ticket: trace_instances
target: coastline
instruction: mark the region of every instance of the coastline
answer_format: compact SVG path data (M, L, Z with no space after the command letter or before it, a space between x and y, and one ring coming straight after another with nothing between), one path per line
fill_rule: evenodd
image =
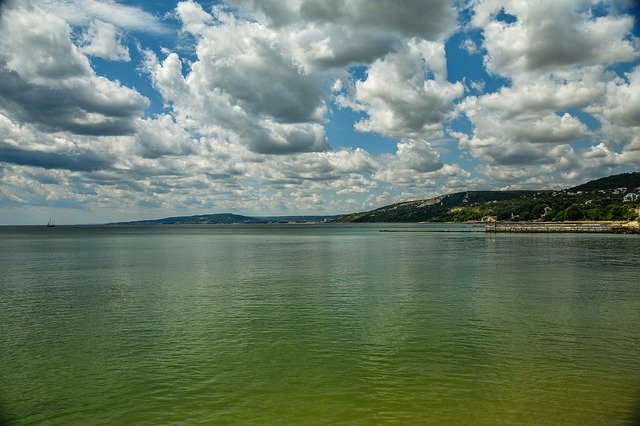
M640 226L638 221L585 221L579 222L575 221L555 222L497 222L489 222L485 224L485 231L495 233L603 233L626 234L640 234Z

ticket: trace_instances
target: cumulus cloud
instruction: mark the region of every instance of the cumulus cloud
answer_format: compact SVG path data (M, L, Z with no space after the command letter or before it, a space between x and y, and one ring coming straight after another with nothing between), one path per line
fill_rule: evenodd
M193 65L188 79L189 83L197 83L203 91L213 92L218 89L231 97L238 106L252 115L270 117L281 123L317 122L322 119L324 108L319 87L319 77L308 73L292 60L288 54L286 46L281 44L278 34L259 24L242 21L217 9L214 13L219 25L198 28L206 23L206 17L201 15L196 23L193 17L185 18L185 28L200 36L197 47L198 61ZM224 43L231 38L235 39L235 43ZM182 14L183 8L178 7L178 13Z
M227 3L237 8L239 15L264 24L281 35L282 39L286 39L294 58L308 69L323 70L334 69L351 65L367 65L402 46L410 38L438 41L445 39L455 28L457 13L452 1L446 0L414 1L377 1L374 7L362 0L336 1L298 0L283 2L244 0L234 0Z
M17 147L0 141L0 158L5 162L20 165L24 165L49 169L61 169L75 171L91 171L103 169L110 166L111 162L90 152L76 151L68 153L64 153L48 152Z
M371 3L365 0L330 1L322 0L265 1L251 0L234 0L230 3L249 13L267 19L274 24L280 26L303 20L307 22L331 22L353 28L380 28L400 34L407 37L419 37L431 40L439 39L441 35L452 31L455 26L457 13L454 6L454 2L449 0L378 0L373 8Z
M182 73L182 63L175 53L170 54L161 63L152 52L147 52L147 68L155 85L183 122L197 121L199 132L237 142L256 152L282 154L309 151L320 151L329 148L322 122L326 107L322 97L321 76L307 72L288 55L287 46L282 43L277 33L257 23L239 19L215 7L211 16L194 2L179 3L177 11L184 24L184 28L197 38L196 59L185 77ZM231 38L237 42L227 43Z
M402 165L402 168L408 169L418 173L427 173L436 171L443 167L438 154L427 141L423 140L405 139L398 143L396 157L398 163Z
M40 132L28 125L20 125L12 121L0 113L0 162L49 169L61 169L75 171L93 171L111 167L114 161L113 157L92 149L90 145L74 139L56 137Z
M30 3L50 13L54 14L72 25L86 26L95 21L102 21L123 29L155 33L168 33L168 28L155 16L138 7L121 4L113 0L37 0L25 0L20 2L26 5Z
M637 66L623 77L614 78L607 82L602 98L586 107L585 110L598 118L602 125L601 131L604 142L593 148L593 153L600 153L606 148L606 157L608 164L613 161L617 164L623 164L637 166L640 154L640 66Z
M81 38L82 47L81 51L90 55L106 59L117 61L130 61L130 55L128 47L122 43L122 34L114 25L103 21L96 20L91 23Z
M366 112L369 117L355 124L356 131L373 132L388 136L427 138L440 134L443 123L450 115L454 100L464 93L463 83L451 83L446 80L446 68L444 56L444 47L441 42L411 41L404 49L390 54L372 64L365 81L356 81L350 98L343 96L338 98L338 103L342 106Z
M395 34L379 28L368 28L358 29L332 23L314 23L309 25L293 27L288 30L288 38L292 54L300 64L304 65L307 69L319 71L337 69L352 65L369 64L402 45L402 39Z
M336 199L346 195L365 194L377 187L377 182L366 176L378 167L377 160L361 149L320 152L302 153L286 157L268 158L258 164L254 164L247 169L248 176L261 182L284 196L286 205L293 208L300 209L301 203L313 201L322 204L321 208L326 208L332 203L337 208Z
M510 78L511 84L490 93L467 97L456 108L469 119L473 129L469 134L455 133L460 139L459 147L468 151L484 164L480 169L490 180L501 181L518 180L532 185L549 182L549 176L569 180L587 176L589 171L617 165L630 164L633 138L630 124L624 117L633 117L633 77L622 78L609 68L612 64L636 61L640 56L638 40L633 33L634 19L617 5L585 0L542 1L533 3L504 0L478 0L470 3L474 14L471 24L481 30L484 36L482 48L486 50L484 61L487 71ZM625 107L620 109L613 105L623 99ZM547 178L538 178L542 169ZM624 144L624 151L615 151L616 144L618 149Z
M601 103L595 103L587 109L596 114L609 124L626 128L640 128L640 66L636 66L633 70L626 75L626 78L616 78L609 81L605 88Z
M475 41L470 38L466 38L460 43L459 47L464 50L473 55L478 53L478 47Z
M433 148L429 142L423 139L404 139L397 144L397 151L393 154L384 154L380 156L380 165L376 171L375 178L391 183L395 186L406 189L417 187L434 187L436 178L440 176L440 172L446 172L451 166L443 164L437 151Z
M161 114L153 119L140 120L136 123L135 146L139 155L145 158L158 158L166 156L184 156L196 153L196 143L185 129L176 124L172 117L166 114Z
M49 131L68 131L79 134L98 135L128 134L133 132L133 119L140 116L148 103L147 99L134 90L95 74L87 59L71 41L69 25L65 21L38 8L21 8L5 9L1 17L0 32L3 42L0 48L0 97L2 101L1 111L22 121L33 123Z
M519 115L563 110L571 108L582 108L598 100L605 92L607 77L600 66L582 72L566 73L562 76L554 75L537 76L526 80L519 81L508 87L504 87L495 92L478 97L471 97L462 102L463 109L470 103L477 102L478 106L499 114L504 118L511 118Z
M462 83L448 83L442 36L450 22L434 24L420 34L439 38L435 42L413 39L402 40L408 28L389 21L381 28L376 24L385 14L377 7L375 16L353 3L344 12L350 14L347 18L333 14L321 4L312 2L235 3L241 10L234 15L219 6L206 13L196 2L180 2L176 10L185 30L196 37L196 59L184 74L185 66L176 53L171 53L163 60L148 50L146 64L154 84L182 124L197 127L199 133L240 144L259 154L288 154L329 149L323 125L326 108L324 86L331 74L327 70L356 63L372 63L366 81L355 81L351 98L345 95L340 98L341 105L366 112L370 118L356 124L356 129L394 136L430 137L442 133L442 122L450 116L453 101L465 91ZM433 2L434 10L446 10L448 18L456 15L447 2ZM407 2L396 8L401 17L406 15L411 4ZM423 15L414 14L411 21L423 19ZM254 13L253 20L242 19ZM232 36L237 43L226 43ZM263 23L276 24L276 28Z
M484 40L483 46L488 52L485 63L489 71L514 78L530 72L545 73L577 66L587 66L633 60L638 57L638 51L630 35L633 29L634 21L632 16L624 14L609 14L605 16L594 16L591 8L596 6L596 2L580 0L548 0L533 2L525 2L513 0L498 1L494 0L478 0L473 5L474 14L473 24L483 29ZM495 19L500 11L512 15L516 21L511 23Z
M485 88L485 84L487 84L482 80L478 80L480 81L472 81L469 83L472 90L473 90L477 92L484 92Z
M462 134L457 135L461 138L460 146L469 150L474 155L492 164L502 164L506 165L536 163L555 163L565 152L563 147L559 146L591 136L591 133L585 124L575 117L567 113L560 115L545 111L514 115L508 110L491 110L483 106L483 98L466 98L461 107L474 125L472 137Z

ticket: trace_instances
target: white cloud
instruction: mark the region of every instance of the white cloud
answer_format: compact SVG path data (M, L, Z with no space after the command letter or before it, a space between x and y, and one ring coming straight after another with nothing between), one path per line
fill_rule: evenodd
M20 2L24 4L32 3L38 7L63 19L71 25L85 26L96 20L109 23L119 28L136 31L156 33L164 33L168 31L167 27L155 16L138 7L121 4L113 0L27 0Z
M396 153L392 154L384 154L380 156L379 166L374 176L377 179L391 183L395 188L412 189L418 187L423 188L425 187L434 188L436 184L435 180L443 174L448 174L451 170L452 166L443 164L438 153L431 145L428 141L421 139L403 139L398 145Z
M218 90L230 96L236 104L249 114L256 116L272 117L281 123L316 122L321 120L324 109L319 88L319 76L308 73L292 60L288 54L287 46L280 41L279 34L259 24L239 20L230 15L217 10L214 15L220 24L213 26L208 26L200 33L197 48L198 61L193 66L187 82L197 84L199 90L211 92ZM187 29L194 27L193 22L185 24ZM235 43L226 42L233 38Z
M182 64L176 54L170 54L160 63L151 52L147 52L147 67L154 83L183 124L196 126L200 133L240 143L259 153L285 153L326 150L328 146L322 123L326 108L322 96L320 75L307 72L290 58L287 43L282 41L279 34L258 23L241 20L215 7L211 16L193 2L183 2L176 8L184 24L184 29L197 37L196 59L186 76L182 76ZM228 43L232 39L236 42Z
M0 18L0 37L4 41L0 47L0 112L19 120L35 124L48 131L69 131L73 133L97 135L106 134L124 134L133 132L133 120L140 116L149 101L134 90L95 74L87 59L72 42L70 37L71 29L65 21L40 9L31 7L6 8Z
M183 23L185 31L187 31L192 34L201 36L207 33L208 28L214 23L214 17L204 11L200 5L192 1L180 1L176 7L176 13Z
M527 73L546 73L579 66L589 66L634 60L640 55L630 36L633 30L634 20L630 15L609 15L596 17L590 12L595 3L582 0L544 0L535 2L483 0L474 2L474 24L482 28L484 37L483 47L489 52L484 61L489 71L516 79ZM517 22L511 23L496 20L495 17L501 10L515 17Z
M482 80L478 80L480 81L471 81L470 84L471 89L477 92L484 92L486 83Z
M582 108L594 102L604 94L607 76L603 72L602 67L594 67L583 72L566 73L562 76L549 75L541 76L515 82L511 87L504 87L493 93L489 93L477 98L478 106L499 114L505 118L510 118L524 114L534 114L549 111L555 111L573 108ZM462 103L464 109L465 103L476 102L476 98L472 97Z
M177 125L171 116L166 114L160 114L156 118L141 120L136 123L137 129L135 136L136 141L135 146L141 156L147 158L157 158L165 156L185 156L196 153L196 143L185 129Z
M632 71L627 74L626 78L618 78L610 80L606 86L604 95L602 98L602 103L594 103L587 109L596 114L609 124L626 128L640 128L640 66L636 66Z
M474 125L473 136L457 135L461 138L460 147L470 150L473 155L482 159L490 164L502 164L506 165L521 164L552 164L558 162L569 150L567 143L590 137L591 133L584 123L567 113L561 116L551 113L530 114L509 118L477 106L473 99L469 99L464 106L465 112Z
M627 80L619 78L608 66L621 62L637 61L640 54L638 40L633 34L633 18L613 4L587 0L568 0L529 2L494 0L478 0L471 3L474 13L473 24L482 30L484 38L483 47L486 51L485 64L489 72L508 77L512 83L491 93L467 97L457 109L469 119L473 127L469 135L456 133L460 140L459 146L481 161L480 171L491 180L502 182L519 180L522 184L531 186L547 184L554 179L575 183L579 178L594 177L594 169L606 174L613 166L633 165L633 127L628 120L633 121L633 81L630 74ZM513 22L497 18L501 12L512 16Z
M341 68L345 66L363 64L367 65L396 48L402 43L402 39L396 35L378 28L351 28L333 23L314 23L307 25L295 25L282 31L288 33L289 42L291 46L291 52L294 58L307 69L321 71Z
M128 47L122 43L122 35L118 29L112 24L102 21L97 20L92 22L88 27L86 31L82 36L80 41L82 45L81 51L89 55L116 61L130 61L130 55Z
M615 163L637 167L640 159L640 65L638 65L623 78L614 78L607 82L605 93L600 100L589 105L585 110L599 119L602 125L601 133L604 144L597 145L598 150L607 149L608 153L607 158L609 163L611 158L615 158ZM615 149L620 151L610 151Z
M418 173L427 173L439 170L443 166L437 153L426 140L405 139L398 143L397 151L396 155L398 163L402 165L402 168L408 169Z
M68 137L57 137L38 131L28 124L21 125L0 113L0 161L11 164L48 169L79 171L92 171L112 167L114 160L113 155L106 153L105 146L99 146L97 150L85 139Z
M443 122L449 117L454 100L463 95L464 87L461 83L449 83L446 79L446 69L442 42L412 41L400 51L391 53L384 58L373 63L369 69L366 80L356 82L351 99L339 97L338 102L343 106L366 112L370 117L355 124L356 131L374 132L389 136L420 138L430 138L440 134Z
M468 52L468 53L473 55L478 53L478 47L475 41L470 38L465 38L460 44L460 48Z
M0 50L0 58L3 70L14 74L20 79L38 84L51 82L62 79L78 77L89 74L91 70L89 62L72 43L70 37L71 28L63 19L39 9L17 8L12 9L6 8L1 16L0 34L3 40Z
M285 1L263 0L233 0L228 2L259 18L266 19L277 26L288 25L294 22L331 22L350 28L379 28L399 34L406 37L419 37L431 40L435 40L455 29L456 13L453 0L377 0L374 6L367 0L328 1L322 0L295 0Z

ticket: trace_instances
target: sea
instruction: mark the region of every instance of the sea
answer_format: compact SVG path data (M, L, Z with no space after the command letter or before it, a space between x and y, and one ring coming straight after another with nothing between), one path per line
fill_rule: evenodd
M0 227L0 424L30 425L171 424L540 424L636 424L640 419L640 235L577 234L486 234L478 226L446 224L276 224L270 225Z

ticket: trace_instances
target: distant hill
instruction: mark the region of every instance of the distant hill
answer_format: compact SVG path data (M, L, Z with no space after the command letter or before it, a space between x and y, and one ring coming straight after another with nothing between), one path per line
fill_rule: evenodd
M333 215L329 216L321 215L315 215L311 216L303 215L294 216L260 216L256 219L264 220L268 223L312 223L331 222L341 216L339 215Z
M621 188L625 188L631 191L636 188L640 187L640 172L634 172L632 173L625 173L601 178L570 188L569 191L583 191L606 190Z
M169 217L160 219L122 222L111 223L108 225L164 225L187 224L230 224L253 223L267 223L267 221L256 218L232 214L230 213L222 213L220 214L212 214L188 216Z
M595 180L575 187L560 191L544 190L522 191L468 191L444 195L428 199L397 203L369 211L350 214L339 217L336 222L449 222L476 221L488 216L494 216L499 220L536 220L553 221L576 220L624 220L637 218L637 213L632 209L638 207L638 203L623 203L625 192L637 190L640 185L640 173L636 172L611 176Z
M170 217L159 219L110 223L107 225L142 225L184 225L207 224L256 224L279 223L311 223L331 221L339 216L281 216L259 217L252 217L232 214L230 213L222 213L220 214L213 214L186 216Z

